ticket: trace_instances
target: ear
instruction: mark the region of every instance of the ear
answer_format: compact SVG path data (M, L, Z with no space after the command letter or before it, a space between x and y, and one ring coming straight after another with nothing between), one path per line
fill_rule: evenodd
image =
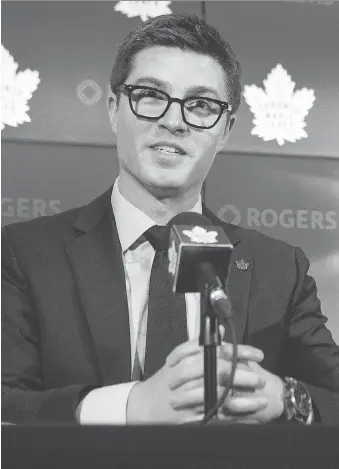
M111 126L114 133L115 134L116 134L117 124L117 113L118 107L117 102L117 98L115 94L111 92L108 96L107 107Z
M228 140L230 133L233 129L235 125L237 118L238 117L234 114L235 115L230 115L230 116L225 127L224 133L223 134L217 146L217 153L221 151L225 146Z

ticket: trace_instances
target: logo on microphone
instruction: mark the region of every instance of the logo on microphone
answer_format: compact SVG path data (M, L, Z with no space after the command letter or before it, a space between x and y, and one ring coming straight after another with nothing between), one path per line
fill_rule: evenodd
M175 245L175 243L176 242L172 241L172 244L168 251L169 266L168 268L169 274L170 272L173 276L175 275L176 267L178 256Z
M219 241L215 238L217 238L218 232L216 231L208 231L202 227L196 226L191 230L184 230L182 233L188 237L190 238L191 242L203 244L209 244L216 243Z

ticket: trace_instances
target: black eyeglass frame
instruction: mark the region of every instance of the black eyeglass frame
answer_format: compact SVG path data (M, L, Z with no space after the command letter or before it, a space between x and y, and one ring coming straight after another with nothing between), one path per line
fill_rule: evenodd
M127 92L129 100L130 107L133 114L139 117L155 121L163 117L167 112L173 102L176 102L180 104L182 116L184 122L191 127L202 129L208 129L212 128L217 124L225 110L228 112L232 112L232 107L229 103L219 100L212 98L208 98L200 96L194 96L182 99L172 97L167 93L157 88L147 86L123 84L118 87L117 91L122 92ZM205 126L200 126L190 123L186 120L184 110L184 106L186 102L193 99L205 99L211 101L220 105L220 113L217 119L213 125L207 127ZM160 93L166 96L168 100L168 103L165 109L161 115L157 117L150 117L139 114L133 109L132 100L132 91L136 89L141 89L152 90Z

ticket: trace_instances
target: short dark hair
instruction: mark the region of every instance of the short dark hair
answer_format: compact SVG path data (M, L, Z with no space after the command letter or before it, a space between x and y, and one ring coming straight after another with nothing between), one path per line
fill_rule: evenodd
M138 27L129 34L118 48L116 59L112 70L110 82L112 91L115 95L119 86L125 82L132 69L135 56L142 50L156 46L179 48L183 50L189 50L210 56L217 60L225 72L225 81L230 97L230 103L232 107L232 113L237 110L241 101L241 68L234 51L228 42L223 39L216 28L206 23L203 18L193 14L183 13L176 13L168 15L163 15L150 19Z

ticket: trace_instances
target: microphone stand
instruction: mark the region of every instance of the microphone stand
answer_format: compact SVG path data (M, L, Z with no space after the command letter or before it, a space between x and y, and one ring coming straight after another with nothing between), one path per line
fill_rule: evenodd
M217 402L217 346L221 344L221 339L219 331L218 317L214 312L210 302L210 293L208 284L205 284L202 289L201 298L201 304L200 308L201 312L201 319L200 328L199 345L204 345L204 407L205 415ZM215 415L212 420L217 420L217 415Z

